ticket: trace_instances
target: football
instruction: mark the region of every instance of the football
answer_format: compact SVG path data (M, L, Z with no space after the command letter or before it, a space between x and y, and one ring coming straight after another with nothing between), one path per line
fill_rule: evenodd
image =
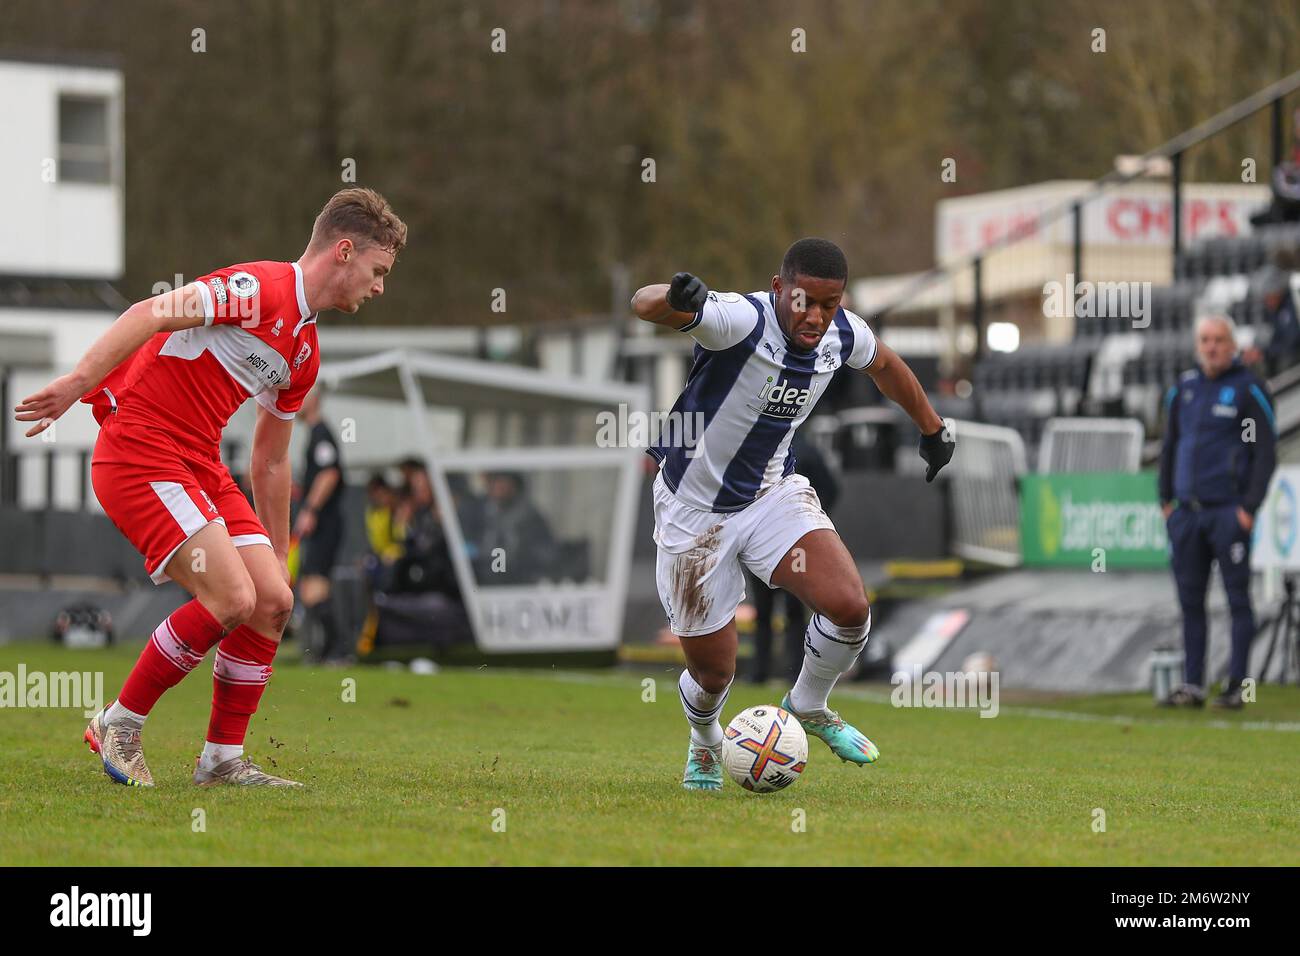
M786 788L800 777L806 765L808 752L807 736L799 721L789 712L774 705L767 704L750 708L737 714L724 730L723 763L732 779L744 789L757 793L768 793Z

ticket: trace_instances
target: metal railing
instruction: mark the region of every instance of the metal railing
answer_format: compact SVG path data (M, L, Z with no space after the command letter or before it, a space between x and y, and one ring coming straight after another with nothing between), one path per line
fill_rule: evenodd
M1137 472L1141 466L1144 436L1142 423L1134 419L1112 418L1052 418L1046 423L1038 453L1037 471L1041 474L1090 472Z
M1129 171L1114 170L1096 180L1080 194L1054 206L966 256L932 267L906 286L897 297L877 311L875 318L878 324L889 314L940 280L952 280L957 273L970 268L973 278L973 298L971 314L976 334L976 359L983 351L985 304L983 290L984 260L993 253L1039 234L1049 225L1067 216L1071 217L1073 275L1076 283L1084 278L1083 245L1083 208L1110 188L1144 178L1155 160L1168 160L1171 166L1171 249L1175 263L1183 245L1182 201L1183 183L1183 157L1188 150L1210 139L1267 108L1271 109L1270 148L1272 167L1276 168L1283 156L1283 112L1285 97L1300 89L1300 70L1231 106L1209 119L1142 155Z
M955 419L951 424L959 447L949 466L942 474L948 476L952 519L952 551L960 557L1006 567L1020 566L1021 560L1018 478L1027 471L1025 446L1021 435L1014 429Z

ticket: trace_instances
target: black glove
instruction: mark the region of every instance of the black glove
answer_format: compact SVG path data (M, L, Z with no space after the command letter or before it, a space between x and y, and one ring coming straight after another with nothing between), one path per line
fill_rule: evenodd
M930 483L938 473L951 459L955 449L955 439L945 436L948 426L944 426L930 435L921 435L919 453L928 466L926 473L926 482Z
M698 313L704 304L709 290L702 280L687 272L679 272L672 278L666 298L668 305L675 311L685 313Z

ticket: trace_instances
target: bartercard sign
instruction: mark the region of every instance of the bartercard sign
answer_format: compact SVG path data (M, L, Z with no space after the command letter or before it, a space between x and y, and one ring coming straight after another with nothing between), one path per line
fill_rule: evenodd
M1168 565L1166 523L1159 505L1155 472L1031 475L1021 477L1021 539L1024 565L1117 568L1163 567Z

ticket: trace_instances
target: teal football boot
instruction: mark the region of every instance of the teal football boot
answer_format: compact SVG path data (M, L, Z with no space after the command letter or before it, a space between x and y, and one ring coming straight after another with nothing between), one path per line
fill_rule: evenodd
M701 746L692 744L688 750L688 755L682 784L683 788L690 790L721 790L723 786L722 744L715 747Z
M807 733L823 740L835 755L847 762L861 765L875 762L879 756L879 750L868 738L851 725L846 723L836 712L828 710L816 715L802 715L791 706L790 693L786 693L780 706L794 715Z

